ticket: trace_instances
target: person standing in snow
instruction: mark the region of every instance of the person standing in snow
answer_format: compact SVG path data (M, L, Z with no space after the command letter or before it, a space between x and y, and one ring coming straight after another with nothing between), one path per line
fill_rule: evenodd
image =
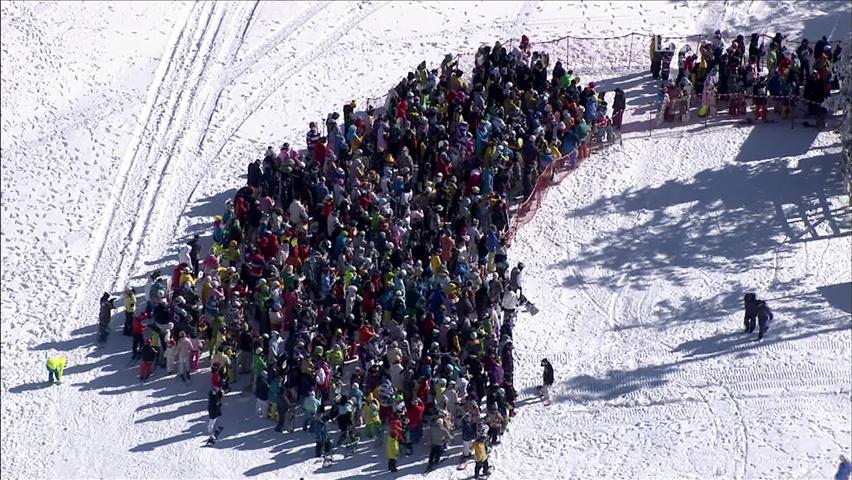
M756 324L757 316L757 299L755 293L746 293L744 296L744 324L746 333L749 333L753 332Z
M511 270L510 277L510 289L513 289L517 291L518 299L518 303L522 305L528 302L523 293L522 284L522 276L525 266L523 262L519 262L516 267Z
M179 339L176 346L176 351L177 373L184 382L189 382L190 372L190 358L192 353L193 347L191 340L187 337L186 332L182 331L179 334Z
M106 292L105 291L100 299L99 326L99 339L101 343L105 343L109 333L109 324L111 319L112 311L115 307L114 303L116 299Z
M147 380L153 372L154 364L158 356L159 351L158 348L152 345L152 341L150 338L145 341L145 345L142 349L141 354L140 382L143 382Z
M187 244L190 248L189 254L190 264L193 271L193 275L197 277L199 272L199 260L201 251L200 238L199 234L195 234L191 240Z
M620 88L615 88L615 97L613 103L613 112L612 119L613 125L617 131L621 130L623 115L626 109L626 101L624 91Z
M207 427L209 435L207 442L209 444L214 444L216 440L223 428L219 423L219 419L222 414L222 403L223 393L221 389L215 387L209 392L208 399L208 413L209 419Z
M541 395L545 403L548 404L550 403L550 388L554 382L554 373L553 368L549 360L545 358L541 362L541 366L544 368L543 373L543 382L541 390Z
M758 300L756 305L757 309L758 331L758 340L762 339L764 335L768 328L768 324L773 320L773 315L771 310L764 300Z
M128 286L126 290L123 292L122 299L125 311L125 319L123 329L123 334L126 336L132 336L132 327L133 319L137 306L137 301L134 288Z
M427 471L437 466L441 459L441 455L448 440L452 438L452 434L447 429L442 418L438 417L433 419L432 424L429 428L428 435L430 443L430 448L429 461Z

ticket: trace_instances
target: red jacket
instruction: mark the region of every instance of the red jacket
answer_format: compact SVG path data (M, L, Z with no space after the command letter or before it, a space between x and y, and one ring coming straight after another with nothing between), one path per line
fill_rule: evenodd
M132 320L132 334L144 334L145 328L144 319L148 318L145 313L141 313L141 314L134 316Z
M413 404L409 406L407 410L407 414L409 421L409 430L413 431L419 429L422 425L423 416L425 409L425 404L421 402L421 403L415 405Z

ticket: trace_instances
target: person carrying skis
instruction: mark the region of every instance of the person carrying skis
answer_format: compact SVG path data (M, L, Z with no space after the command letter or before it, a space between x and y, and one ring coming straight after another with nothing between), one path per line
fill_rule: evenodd
M67 357L52 357L47 360L46 365L49 372L49 378L48 382L51 384L60 384L62 380L63 372L67 364Z
M773 320L773 314L766 302L762 300L758 300L756 305L757 309L758 331L758 340L762 339L766 331L767 331L769 322Z
M549 360L545 358L541 362L541 366L544 368L543 373L543 382L541 390L541 396L545 404L550 404L550 388L554 382L554 373L553 368Z
M221 389L215 387L209 392L208 399L208 413L209 419L207 427L209 437L206 443L211 445L215 443L216 440L223 428L219 423L219 419L222 414L222 402L223 394Z

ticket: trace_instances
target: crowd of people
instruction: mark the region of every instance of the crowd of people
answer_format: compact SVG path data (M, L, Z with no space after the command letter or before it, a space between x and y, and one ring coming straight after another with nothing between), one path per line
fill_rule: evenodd
M498 43L478 49L470 76L459 70L458 58L448 54L437 69L422 63L391 89L383 106L360 111L354 101L328 116L323 127L310 123L303 150L285 143L247 166L247 181L226 204L212 225L212 246L205 256L198 234L179 249L178 264L170 276L155 270L144 289L144 309L137 305L137 292L130 287L123 293L124 334L132 337L132 361L141 361L139 379L145 383L159 366L186 382L201 367L203 351L209 353L208 442L213 445L224 426L220 423L227 395L238 382L255 396L258 416L275 423L275 431L293 434L299 427L315 439L315 454L329 460L334 449L356 450L366 437L385 449L389 471L396 471L401 454L410 455L421 445L429 451L428 470L438 465L451 438L462 437L461 466L475 456L475 476L488 473L488 447L498 443L514 413L515 397L512 333L519 309L529 301L523 295L523 263L511 265L506 255L511 205L530 195L540 174L556 159L588 157L590 143L616 140L626 105L624 92L616 88L611 109L604 93L557 61L552 67L547 52L534 51L526 35L513 49ZM748 51L741 35L727 48L719 32L694 55L681 51L675 81L668 81L669 55L661 55L659 37L652 49L652 74L663 79L661 118L672 117L676 99L703 96L699 115L712 114L716 99L729 98L731 114L741 113L739 102L745 93L754 94L757 109L765 88L787 109L803 84L808 106L820 103L832 88L831 62L839 58L839 46L832 51L824 37L812 51L806 40L792 53L777 34L765 53L753 34ZM105 341L115 300L106 293L101 300L100 337ZM760 305L747 299L746 330L752 331L758 318L762 337L768 321L754 311ZM541 397L548 404L554 369L545 358ZM60 376L65 362L48 365L51 380Z
M429 453L428 470L436 467L453 437L462 437L461 466L475 456L475 475L488 474L488 448L499 442L515 409L513 330L518 310L529 302L523 294L523 263L511 265L506 255L511 205L530 194L540 173L555 159L588 155L590 141L613 141L625 107L623 92L617 90L612 111L593 81L582 87L580 77L557 61L551 68L547 53L533 51L526 36L512 49L498 43L478 49L471 76L464 76L452 54L433 70L421 63L392 89L383 108L359 111L354 101L328 116L323 129L311 122L301 151L285 143L247 166L247 181L214 219L210 252L204 255L198 235L180 248L176 269L169 275L153 271L143 292L148 300L138 307L134 288L124 291L125 335L132 336L132 360L141 362L139 380L145 382L161 367L186 382L201 366L202 353L209 353L208 442L213 445L223 428L220 418L227 412L227 394L239 383L256 397L257 416L274 422L276 431L294 433L299 427L314 436L317 455L329 460L332 449L355 449L371 438L386 451L389 470L396 471L400 456L424 447ZM544 359L543 398L553 382L553 367ZM108 325L115 298L101 298L101 315Z
M663 47L660 35L653 37L651 45L651 71L653 78L662 80L657 96L657 123L688 120L691 107L697 105L699 117L716 115L717 111L725 107L732 116L745 116L747 107L747 99L751 99L754 118L767 121L768 110L771 105L781 118L789 118L799 102L803 102L808 114L815 117L817 128L823 128L828 111L822 104L839 86L839 76L836 66L841 58L842 45L838 42L832 43L824 36L813 45L805 38L797 45L787 46L783 35L778 33L766 44L758 33L751 34L747 45L744 35L738 35L728 46L717 29L713 36L699 45L698 52L693 52L690 45L684 45L677 53L677 76L672 80L668 71L675 52L674 43Z

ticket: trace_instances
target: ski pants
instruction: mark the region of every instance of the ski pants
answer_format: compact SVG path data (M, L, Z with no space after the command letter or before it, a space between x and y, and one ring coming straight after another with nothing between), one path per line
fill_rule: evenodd
M207 426L207 430L209 434L211 437L215 437L215 433L217 429L218 423L218 417L215 418L213 418L209 419Z
M464 440L463 443L462 457L468 457L470 454L473 442L473 440Z
M269 402L266 400L257 399L256 406L256 412L260 418L265 418L268 416L269 408Z
M133 312L125 311L125 319L123 327L123 334L127 336L132 335L132 326Z
M62 373L60 369L54 369L48 368L49 374L49 378L48 382L52 384L55 380L57 382L61 381L62 375Z
M140 376L143 380L150 376L153 371L153 367L154 361L144 361L141 363Z
M477 461L475 464L474 472L475 470L474 476L477 477L480 475L480 471L484 474L488 475L489 468L488 461L487 459L481 462Z
M190 371L190 359L187 357L178 357L177 362L177 370L178 373L182 378L185 374L188 378Z
M754 331L756 319L757 319L756 316L751 316L747 315L744 320L745 326L746 331L750 333Z
M138 333L133 334L132 353L132 358L134 359L138 358L141 354L141 348L144 343L144 334Z
M430 449L429 460L428 465L436 465L440 462L440 458L442 453L442 446L433 444Z
M769 321L768 317L764 317L760 316L762 317L758 317L758 330L759 328L758 337L762 338L767 330L768 330L768 321Z

